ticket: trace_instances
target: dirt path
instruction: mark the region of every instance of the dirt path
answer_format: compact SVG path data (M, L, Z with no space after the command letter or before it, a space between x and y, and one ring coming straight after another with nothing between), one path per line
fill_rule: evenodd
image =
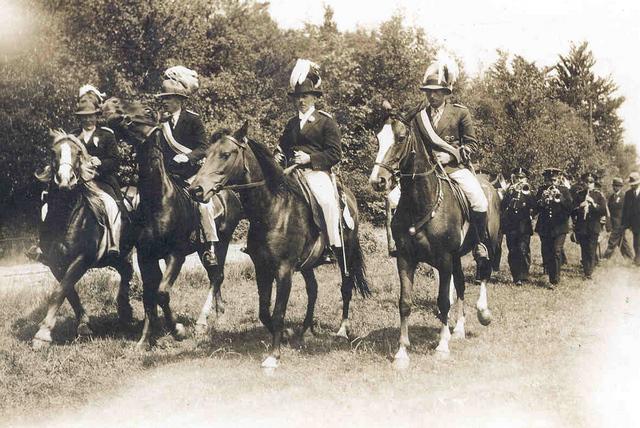
M586 283L576 302L562 302L567 311L567 325L560 326L562 340L550 336L538 345L540 355L552 355L539 364L531 357L523 367L523 357L518 354L497 359L486 356L438 362L429 354L405 372L396 372L385 358L363 358L347 352L344 357L328 360L335 366L327 366L324 356L310 356L300 365L283 365L275 375L266 375L258 369L259 361L231 354L223 358L193 359L152 368L142 376L128 380L106 392L97 391L90 404L60 409L45 420L13 421L12 426L82 427L87 426L149 427L180 426L305 426L309 427L342 426L458 426L493 427L638 426L637 400L640 395L640 371L637 366L640 344L640 273L631 267L611 267L600 269L593 283ZM484 345L471 337L477 350Z

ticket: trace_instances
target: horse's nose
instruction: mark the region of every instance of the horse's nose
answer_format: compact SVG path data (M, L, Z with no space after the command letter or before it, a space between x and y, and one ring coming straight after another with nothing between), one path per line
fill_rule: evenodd
M197 186L193 186L189 187L189 192L194 199L199 201L203 201L202 200L204 193L202 186L198 185Z

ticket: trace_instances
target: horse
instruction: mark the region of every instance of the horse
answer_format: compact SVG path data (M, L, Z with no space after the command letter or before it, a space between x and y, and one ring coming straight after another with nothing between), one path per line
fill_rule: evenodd
M238 191L250 223L247 241L247 251L254 263L259 300L259 319L272 335L272 346L268 355L261 364L264 369L274 369L278 367L281 353L280 346L283 335L284 319L291 288L292 275L296 269L300 270L305 281L308 300L307 310L300 336L303 342L306 333L313 332L313 320L318 286L314 273L314 268L321 257L327 239L314 223L312 209L306 201L299 184L276 163L270 151L262 144L247 137L248 121L238 131L224 133L208 150L204 164L199 171L189 189L196 199L205 201L221 190L230 188ZM354 286L364 297L370 294L358 232L358 210L354 195L345 187L344 192L347 208L353 219L352 227L344 227L344 254L347 264L339 263L342 277L341 290L343 304L341 324L336 336L348 338L349 330L349 308ZM274 278L276 283L276 299L272 314L270 310Z
M167 144L158 125L158 113L143 103L110 98L103 105L103 113L111 127L124 137L135 149L139 178L138 187L140 200L138 209L141 220L141 229L136 244L139 266L143 283L143 303L145 314L142 336L136 345L137 349L146 349L156 341L152 334L157 316L157 304L163 309L166 326L177 341L186 338L186 330L181 323L177 323L170 306L170 290L178 276L187 255L198 252L201 262L205 249L197 238L200 226L200 215L197 203L191 198L183 186L169 174L165 166L163 146ZM242 216L242 207L238 198L232 192L223 192L214 201L216 212L223 212L216 219L219 241L215 243L215 253L220 265L208 267L203 263L211 285L207 298L196 323L196 333L204 333L207 329L207 318L213 307L217 317L225 311L220 288L224 280L224 265L232 235ZM164 259L166 266L163 274L159 263L160 259Z
M135 239L135 228L128 220L128 216L123 216L119 256L106 255L103 240L106 215L99 195L102 191L94 179L96 173L90 162L90 157L84 145L73 135L58 130L50 132L53 139L50 164L35 176L42 182L48 184L48 210L40 231L40 244L45 262L58 282L47 302L47 313L32 341L32 346L36 349L48 346L52 341L51 332L56 322L56 315L65 298L69 301L77 320L76 332L79 337L92 335L88 316L81 303L75 285L88 269L110 266L116 269L120 276L119 291L117 297L117 310L120 321L128 325L132 320L132 309L129 302L129 291L133 270L130 256Z
M448 324L454 286L458 301L458 315L453 338L465 338L465 313L464 304L465 280L460 258L470 251L474 243L471 233L466 233L469 227L464 215L462 206L454 194L454 187L445 175L444 171L420 141L415 129L395 115L389 124L392 132L379 134L388 136L380 141L378 155L369 180L374 189L388 191L399 176L401 191L400 200L391 225L392 231L397 247L397 265L401 286L399 309L401 322L399 348L393 360L401 366L410 362L407 349L410 345L408 330L408 323L411 312L414 276L418 263L426 262L439 272L439 285L437 303L441 325L436 355L447 357L449 353L449 341L452 337ZM488 219L491 242L490 253L497 253L500 236L500 203L497 191L485 177L480 176L481 185L489 201ZM482 262L477 266L476 279L480 281L480 294L476 305L478 318L481 324L488 325L491 321L491 313L488 307L486 286L491 274L492 263Z

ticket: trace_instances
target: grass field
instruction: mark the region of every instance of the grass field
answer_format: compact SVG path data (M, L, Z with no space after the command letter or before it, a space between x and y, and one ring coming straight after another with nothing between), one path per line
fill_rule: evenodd
M77 286L96 335L91 340L75 341L73 314L65 302L54 333L54 345L43 351L30 350L30 341L42 316L42 302L54 283L50 275L0 277L0 426L471 426L475 427L632 426L638 417L636 402L640 391L637 357L640 346L640 271L617 259L602 264L591 282L581 280L578 247L568 242L569 265L563 269L564 281L556 291L546 290L540 262L538 240L534 238L532 282L520 288L511 284L505 258L489 287L489 304L494 317L490 327L481 327L475 316L474 306L479 287L469 284L467 296L467 340L451 342L451 357L443 362L434 356L438 330L435 308L436 289L426 268L418 277L410 330L412 342L410 368L398 372L390 363L397 346L399 320L397 306L399 287L394 261L386 257L386 245L378 231L365 227L363 238L373 297L367 300L355 298L352 304L352 341L338 341L330 335L338 329L341 307L337 267L321 267L318 275L320 286L316 315L318 335L303 347L285 346L280 367L273 375L259 369L271 340L257 318L257 296L252 266L242 263L229 265L223 291L227 311L203 341L192 336L180 343L166 335L151 352L139 353L133 349L142 327L123 330L118 325L115 313L116 275L109 270L91 271ZM204 271L199 268L182 272L172 292L172 303L181 321L192 329L207 291ZM287 317L290 326L299 327L307 304L302 277L296 275ZM137 318L141 319L140 283L134 282L133 304ZM469 264L466 278L473 277Z

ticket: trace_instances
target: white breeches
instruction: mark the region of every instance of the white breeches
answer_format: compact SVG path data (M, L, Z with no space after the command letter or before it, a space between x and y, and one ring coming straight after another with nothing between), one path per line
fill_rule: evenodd
M219 240L215 221L215 217L213 199L211 199L206 203L200 203L198 204L201 216L201 224L203 228L204 233L206 242L218 242Z
M304 170L303 172L311 191L318 202L322 210L327 228L327 232L330 245L340 247L341 245L339 226L340 216L340 211L338 205L337 198L329 173L324 171Z
M98 191L97 193L103 203L107 217L107 223L108 221L107 229L108 239L107 243L109 248L118 247L120 239L122 222L122 216L114 198L106 192Z
M472 210L476 212L486 212L488 209L488 201L476 176L468 169L462 169L449 173L449 177L459 184L462 190L468 199Z

